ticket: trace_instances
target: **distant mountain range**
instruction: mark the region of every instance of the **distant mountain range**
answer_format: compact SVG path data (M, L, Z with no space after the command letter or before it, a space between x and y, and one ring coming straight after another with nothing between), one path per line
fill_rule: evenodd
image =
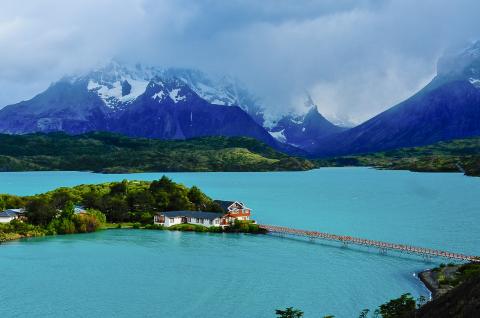
M156 75L143 72L144 78L133 72L128 73L123 69L111 65L109 70L96 71L84 76L65 78L53 84L44 92L27 101L8 106L0 110L0 132L12 134L22 134L36 132L45 132L62 131L72 134L79 134L94 131L107 131L120 133L135 137L148 137L166 139L184 139L203 136L243 136L252 137L278 148L284 148L265 129L243 110L236 106L215 105L202 98L180 78ZM229 96L223 92L217 95L227 104ZM146 75L154 76L146 80Z
M63 131L72 135L95 131L109 131L135 137L144 137L166 139L186 139L205 136L242 136L254 138L289 154L323 157L372 152L414 146L426 145L439 141L480 135L480 41L457 54L444 57L438 62L438 74L427 86L410 98L354 128L348 128L336 126L323 117L314 102L307 96L304 114L287 114L273 123L266 123L264 109L258 99L236 80L228 77L213 77L196 70L172 68L166 69L138 65L129 66L114 61L102 68L77 76L66 77L53 84L45 91L31 99L0 109L0 133L17 134Z

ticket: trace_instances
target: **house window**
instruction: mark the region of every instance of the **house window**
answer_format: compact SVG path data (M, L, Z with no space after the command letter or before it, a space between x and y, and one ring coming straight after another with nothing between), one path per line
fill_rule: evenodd
M174 223L175 221L175 219L173 218L169 218L170 222L170 223Z
M203 223L203 219L199 218L197 219L197 223Z
M219 220L217 219L215 219L215 224L219 224Z
M209 224L212 225L213 224L213 220L209 220Z
M187 222L190 223L191 223L191 218L189 218L191 217L187 218Z

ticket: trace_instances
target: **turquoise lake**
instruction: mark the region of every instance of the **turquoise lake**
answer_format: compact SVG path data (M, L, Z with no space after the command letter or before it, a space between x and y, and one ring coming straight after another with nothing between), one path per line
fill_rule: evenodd
M266 236L185 233L164 231L126 230L109 230L90 234L50 237L11 242L0 246L0 269L3 274L0 283L0 317L274 317L274 309L290 306L303 309L306 318L332 314L338 317L356 317L363 308L373 309L380 304L405 292L418 296L429 293L414 276L416 272L437 265L418 258L401 256L397 254L381 255L376 250L358 249ZM303 172L248 173L167 173L174 181L198 186L212 198L240 200L252 208L253 216L259 223L280 225L448 250L480 255L480 179L445 173L415 173L403 171L382 171L365 168L329 168ZM164 173L151 173L120 175L106 175L81 172L23 172L19 173L0 173L0 192L24 195L39 193L59 187L126 179L135 180L151 180L160 178Z

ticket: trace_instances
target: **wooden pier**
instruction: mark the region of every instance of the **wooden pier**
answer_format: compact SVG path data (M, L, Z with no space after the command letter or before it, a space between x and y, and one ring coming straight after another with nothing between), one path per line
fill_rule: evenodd
M309 231L296 229L285 227L269 225L258 225L262 228L266 230L270 233L282 235L289 235L307 238L313 240L318 239L339 242L346 246L346 245L350 244L378 248L380 252L385 253L389 250L399 252L419 255L427 259L429 258L436 257L469 262L480 262L480 257L445 251L427 248L418 247L407 245L391 243L354 237L350 236L338 235L314 231Z

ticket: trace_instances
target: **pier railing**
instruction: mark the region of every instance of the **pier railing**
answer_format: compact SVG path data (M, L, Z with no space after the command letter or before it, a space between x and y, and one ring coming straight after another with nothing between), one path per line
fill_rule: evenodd
M266 232L282 235L289 235L302 237L310 239L319 239L339 242L345 245L351 244L370 247L378 248L381 252L385 252L389 250L405 253L414 254L428 258L433 257L437 257L462 261L475 262L480 262L480 257L434 249L413 246L379 241L349 236L332 234L315 231L310 231L270 225L258 225L264 229L268 231Z

